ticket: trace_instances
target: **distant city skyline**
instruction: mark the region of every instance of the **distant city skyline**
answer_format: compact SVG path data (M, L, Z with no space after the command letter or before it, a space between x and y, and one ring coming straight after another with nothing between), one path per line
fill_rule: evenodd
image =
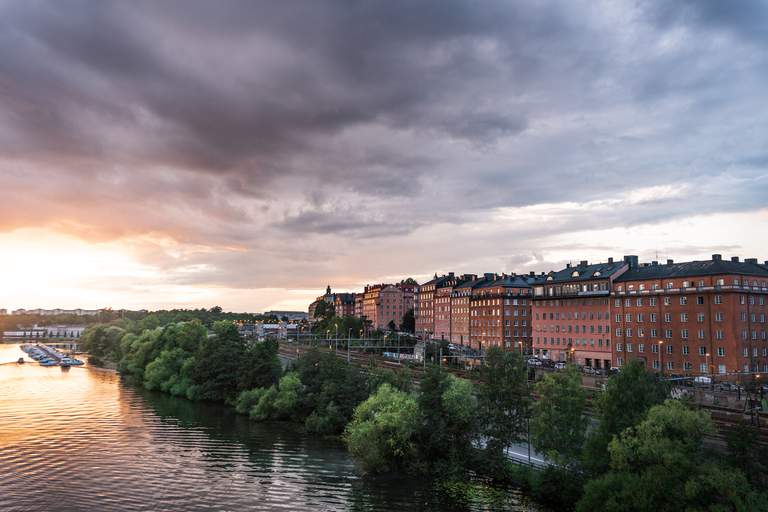
M9 2L0 4L0 192L0 308L170 309L220 306L229 311L301 310L330 284L340 292L411 277L422 283L435 273L540 272L561 268L573 258L598 260L635 253L642 260L704 260L714 253L768 260L768 116L766 31L768 7L764 2L741 2L737 10L721 2L618 1L468 2L434 2L142 2Z

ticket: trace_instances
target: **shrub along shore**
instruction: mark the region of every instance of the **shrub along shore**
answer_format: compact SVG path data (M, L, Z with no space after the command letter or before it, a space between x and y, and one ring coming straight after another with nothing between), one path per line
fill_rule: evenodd
M284 372L277 356L277 342L246 343L239 335L235 324L224 320L213 323L210 330L196 320L143 329L119 323L89 326L82 341L94 363L115 363L119 372L145 387L192 399L226 402L255 421L289 421L303 425L308 433L340 436L365 473L402 473L434 476L459 505L473 490L464 482L481 480L524 486L536 500L560 510L601 511L637 510L768 511L766 451L756 443L756 433L745 425L730 435L726 454L704 449L704 437L714 429L708 414L687 403L668 399L665 384L632 363L611 379L593 404L597 424L590 426L584 413L588 401L575 368L546 376L533 387L529 385L524 360L517 354L490 349L477 383L457 378L438 367L429 368L414 391L409 372L357 368L327 352L309 351ZM531 444L553 464L541 471L511 463L505 452L512 444L527 441L529 429Z

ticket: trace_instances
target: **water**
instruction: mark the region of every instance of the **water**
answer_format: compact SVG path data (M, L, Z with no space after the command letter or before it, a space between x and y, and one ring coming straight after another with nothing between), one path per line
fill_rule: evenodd
M313 438L288 425L252 423L223 406L197 403L127 385L113 372L84 367L63 370L57 367L45 368L29 359L22 365L11 363L23 355L18 345L0 344L0 364L0 382L0 511L314 510L406 511L452 509L450 501L411 478L375 479L361 477L343 446L338 441ZM506 493L491 504L480 501L469 505L474 510L531 510L517 493Z

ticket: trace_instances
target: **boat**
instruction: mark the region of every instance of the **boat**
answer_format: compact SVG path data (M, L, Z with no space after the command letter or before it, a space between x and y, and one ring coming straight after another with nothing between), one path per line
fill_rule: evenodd
M58 362L52 359L44 358L39 361L40 366L57 366Z
M26 362L25 361L23 357L20 357L17 361L18 364L22 364Z
M77 359L68 357L64 357L61 361L60 365L64 366L65 364L69 366L81 365L85 364L81 361Z

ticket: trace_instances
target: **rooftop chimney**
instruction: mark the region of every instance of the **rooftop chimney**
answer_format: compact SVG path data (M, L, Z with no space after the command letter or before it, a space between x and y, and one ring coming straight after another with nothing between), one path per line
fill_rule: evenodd
M530 271L529 274L530 277L535 277L535 273L534 271Z
M652 267L653 266L657 266L658 265L658 261L655 260L651 262Z
M747 258L743 261L745 261L745 263L753 264L757 264L758 262L759 261L755 258Z
M666 264L668 265L672 265L674 262L674 260L672 259L667 259Z
M625 255L623 259L625 263L627 263L628 264L630 268L636 268L638 265L638 256L634 255Z
M494 274L492 273L484 273L484 279L489 280L494 279Z
M449 272L448 276L450 277L454 277L454 272Z
M571 264L570 262L566 264L566 268L571 268Z
M588 266L588 261L586 260L581 260L580 262L580 266Z
M613 257L609 257L608 259L608 263L613 263L614 261Z
M715 261L721 261L722 259L722 255L720 254L712 254L712 260Z
M731 259L732 262L739 262L739 257L737 256L733 256Z

